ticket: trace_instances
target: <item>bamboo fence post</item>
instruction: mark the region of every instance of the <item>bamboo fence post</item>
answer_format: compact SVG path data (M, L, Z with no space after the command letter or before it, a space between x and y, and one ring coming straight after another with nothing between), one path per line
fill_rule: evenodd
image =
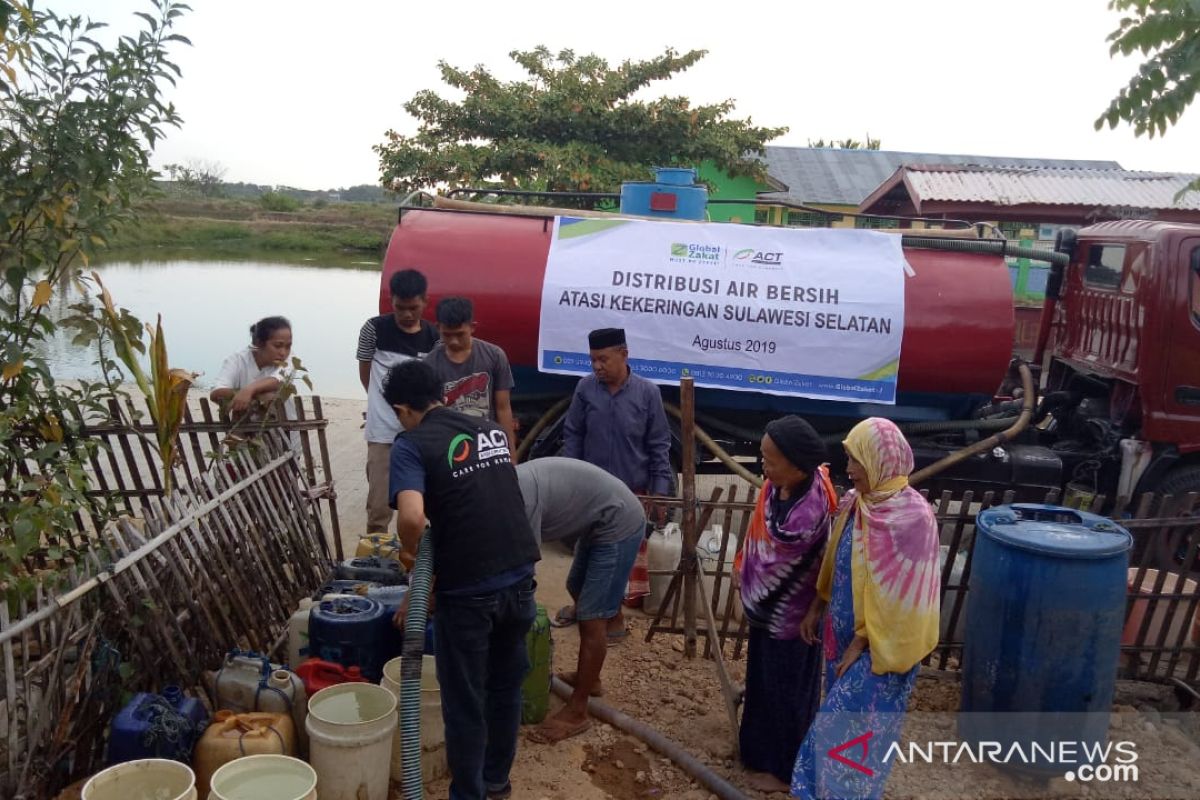
M683 596L685 643L685 657L690 659L696 656L697 635L696 596L697 569L696 548L698 537L695 497L695 450L694 381L689 375L680 379L682 460L683 536L681 562L684 568Z

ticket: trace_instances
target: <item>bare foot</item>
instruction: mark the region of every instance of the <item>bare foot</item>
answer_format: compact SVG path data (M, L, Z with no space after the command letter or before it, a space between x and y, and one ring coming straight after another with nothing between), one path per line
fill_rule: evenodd
M775 776L769 773L761 772L748 772L748 778L747 782L749 786L757 791L768 793L785 793L789 792L790 788L787 784L781 781Z
M572 671L570 672L564 672L559 674L560 679L562 680L573 688L576 686L577 678L577 672ZM602 683L599 679L588 694L592 697L602 697L604 693Z

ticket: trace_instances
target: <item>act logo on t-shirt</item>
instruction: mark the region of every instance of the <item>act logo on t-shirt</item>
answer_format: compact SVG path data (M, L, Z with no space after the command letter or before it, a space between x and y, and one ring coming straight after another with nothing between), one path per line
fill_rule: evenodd
M506 434L501 429L481 431L474 437L468 434L458 434L452 438L447 450L447 460L453 478L461 477L480 469L484 469L498 464L511 463L511 457Z

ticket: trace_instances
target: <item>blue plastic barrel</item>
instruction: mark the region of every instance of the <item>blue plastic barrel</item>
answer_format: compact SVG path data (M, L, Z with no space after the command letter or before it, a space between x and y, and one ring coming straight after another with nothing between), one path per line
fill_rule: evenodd
M1117 671L1126 600L1126 576L1132 537L1126 530L1106 518L1057 506L1018 504L984 510L978 515L972 561L962 668L962 699L959 732L969 742L1031 743L1060 741L1102 742L1106 739ZM1019 758L1006 766L1042 772L1065 772L1072 764L1023 763ZM1082 755L1077 763L1095 761Z
M394 647L391 615L382 603L369 597L340 596L323 600L310 610L309 625L309 655L321 660L335 662L347 667L358 666L365 677L374 682L381 680L383 664L391 658Z
M198 699L185 696L179 686L166 686L161 694L137 693L126 706L119 711L111 723L107 754L107 760L110 765L148 758L162 758L190 763L194 743L207 727L208 712Z
M655 168L656 179L652 182L628 182L621 184L620 211L624 214L670 219L701 220L705 218L708 196L707 187L694 185L696 170L689 168Z

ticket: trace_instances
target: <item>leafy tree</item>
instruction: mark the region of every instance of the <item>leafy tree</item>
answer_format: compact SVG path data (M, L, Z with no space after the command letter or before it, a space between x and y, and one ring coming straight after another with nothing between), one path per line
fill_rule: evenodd
M1128 14L1121 18L1118 28L1108 35L1111 55L1141 53L1146 59L1135 75L1111 102L1107 111L1094 122L1097 131L1106 125L1113 129L1122 121L1134 126L1135 135L1162 136L1170 125L1174 125L1200 89L1200 3L1196 0L1111 0L1108 8Z
M222 195L223 180L227 171L226 167L218 162L193 159L185 165L175 163L167 164L164 168L170 177L178 186L186 191L197 193L206 197L218 197Z
M164 99L159 85L173 82L180 71L167 55L173 43L188 43L172 29L188 7L172 0L153 0L137 34L121 36L108 48L93 38L102 23L0 0L2 40L0 68L0 345L0 587L28 591L33 582L31 566L48 566L74 544L75 515L82 513L100 521L112 510L105 498L88 494L87 465L99 446L95 438L84 436L82 419L103 413L120 375L104 348L117 333L141 344L142 324L122 308L109 321L98 313L89 295L74 307L69 323L77 346L100 343L104 383L57 384L43 355L45 343L59 328L46 314L51 302L71 285L88 292L81 269L117 226L133 218L133 200L151 184L149 154L166 129L181 122L172 105Z
M529 74L525 81L501 82L483 65L467 71L439 61L443 82L466 95L462 101L447 100L431 90L421 91L403 106L420 124L413 137L387 131L387 140L374 148L380 158L381 184L401 193L438 186L486 186L556 191L615 191L623 180L646 180L651 166L694 165L709 160L728 173L765 179L765 165L749 156L762 153L763 145L787 129L754 127L749 120L730 119L734 101L694 107L686 97L667 97L646 101L631 99L636 92L657 81L665 80L697 63L707 51L693 50L679 55L672 48L647 61L625 61L615 68L597 55L578 56L569 49L554 55L544 45L530 51L512 51L509 56Z
M830 140L819 139L815 140L808 140L807 146L814 148L851 149L880 150L881 142L879 139L872 139L868 133L865 139L865 143L854 139Z

